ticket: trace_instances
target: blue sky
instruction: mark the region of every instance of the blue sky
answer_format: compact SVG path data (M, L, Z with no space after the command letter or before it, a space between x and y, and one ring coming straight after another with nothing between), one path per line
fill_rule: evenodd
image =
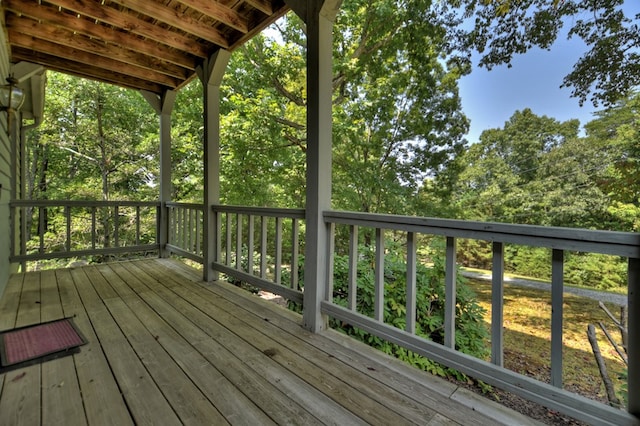
M532 49L528 53L514 57L511 69L505 66L495 67L490 71L476 66L470 75L462 78L459 83L464 113L471 119L471 129L467 138L470 143L477 142L482 131L489 128L501 128L514 112L529 107L536 115L544 115L563 121L574 118L579 119L582 126L595 117L591 114L597 110L588 100L581 108L577 99L570 96L571 92L569 88L560 88L564 76L572 70L573 65L585 50L585 45L578 39L567 40L561 35L549 51L538 49ZM629 12L640 13L640 2L636 0L626 0L625 8Z

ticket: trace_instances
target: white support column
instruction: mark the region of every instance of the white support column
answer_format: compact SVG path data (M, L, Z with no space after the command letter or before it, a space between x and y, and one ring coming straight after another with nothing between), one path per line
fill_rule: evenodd
M290 7L305 21L307 28L307 125L306 232L304 310L303 318L304 326L311 331L318 332L326 328L327 324L326 316L321 314L321 303L326 295L328 279L328 244L329 228L323 220L322 212L331 208L332 133L332 38L333 22L342 1L332 0L318 0L308 1L286 0Z
M165 204L171 201L171 115L175 102L176 92L172 90L167 90L160 95L145 91L141 91L142 95L154 109L159 116L160 134L160 177L159 200L161 204L160 211L158 235L157 237L160 248L160 257L169 257L169 251L165 248L169 241L169 228L168 209Z
M208 282L217 280L217 273L213 269L213 261L217 258L218 252L219 225L216 223L212 207L220 202L220 85L230 57L231 53L221 49L205 61L202 66L198 67L197 72L203 86L204 96L204 203L205 211L203 217L203 230L204 234L203 247L203 279Z

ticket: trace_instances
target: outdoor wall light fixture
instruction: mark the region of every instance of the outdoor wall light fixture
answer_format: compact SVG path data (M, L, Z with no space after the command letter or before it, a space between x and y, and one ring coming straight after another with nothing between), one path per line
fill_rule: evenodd
M21 108L25 98L23 90L18 87L17 88L18 80L13 77L7 77L7 82L8 84L0 86L0 111L5 111L12 112L20 109Z
M8 84L0 86L0 111L7 111L7 131L10 136L13 131L11 120L13 113L21 108L25 98L23 90L18 87L17 88L18 80L11 76L6 79Z

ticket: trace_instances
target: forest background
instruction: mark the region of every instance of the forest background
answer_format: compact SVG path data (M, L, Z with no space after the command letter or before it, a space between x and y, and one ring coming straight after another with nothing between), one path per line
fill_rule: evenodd
M498 2L458 2L442 3L414 0L399 5L388 1L346 1L335 23L333 95L333 209L635 232L640 228L640 95L635 89L640 79L638 17L626 17L619 8L623 1L604 1L587 6L572 2L526 0L526 7L505 8ZM257 206L304 207L306 131L305 27L293 14L289 14L233 54L223 81L221 108L221 203ZM139 93L49 71L44 122L29 133L27 199L152 200L158 199L158 118ZM564 80L581 102L590 101L603 107L582 130L578 120L563 121L534 114L529 108L515 112L502 128L486 129L474 145L465 140L470 121L462 111L457 81L471 70L471 51L483 52L480 65L491 68L534 46L549 48L568 17L572 17L570 35L582 38L590 48ZM179 91L172 119L172 200L202 203L202 87L197 79ZM624 291L627 270L623 260L600 255L575 253L567 258L566 283ZM545 249L515 247L507 251L506 270L543 279L550 276L549 256ZM489 244L467 239L461 242L459 261L465 266L487 268L491 257ZM474 17L476 25L463 32L460 26Z

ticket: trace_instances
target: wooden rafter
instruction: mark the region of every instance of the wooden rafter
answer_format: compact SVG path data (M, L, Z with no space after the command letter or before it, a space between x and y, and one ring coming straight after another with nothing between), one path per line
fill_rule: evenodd
M160 94L163 90L180 88L195 76L195 71L205 58L212 56L219 49L234 50L287 11L285 0L1 0L0 9L4 15L4 27L11 50L11 61L27 61L79 76Z
M142 38L132 33L117 31L111 26L106 26L89 19L80 19L75 15L68 13L63 13L53 6L40 5L36 3L30 4L22 4L17 0L4 0L3 3L7 10L27 16L35 20L46 22L61 28L74 28L77 33L125 48L147 55L155 55L161 60L190 69L195 69L197 64L195 56L156 42L152 40Z

